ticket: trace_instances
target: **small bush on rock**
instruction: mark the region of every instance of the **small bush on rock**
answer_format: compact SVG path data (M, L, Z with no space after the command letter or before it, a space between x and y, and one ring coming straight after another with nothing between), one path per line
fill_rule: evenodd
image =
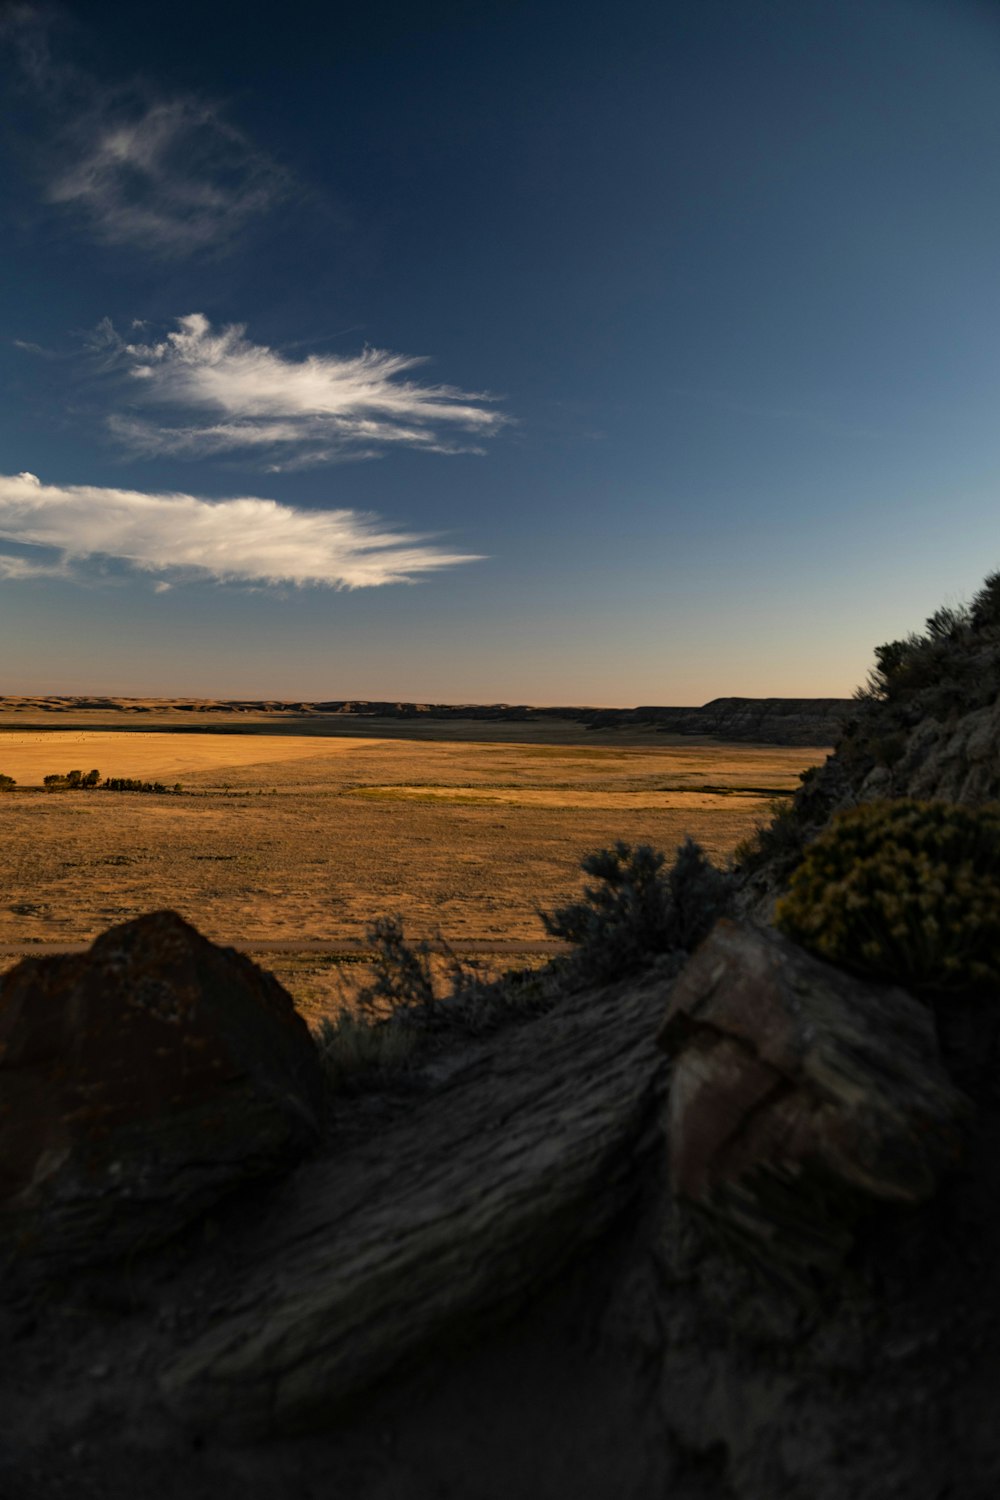
M901 799L863 804L837 816L812 844L776 910L775 924L793 939L830 962L925 993L980 990L1000 984L1000 804L974 808L954 804Z
M729 876L712 865L698 845L690 837L679 847L674 865L664 874L665 856L648 845L631 846L623 841L584 857L581 868L601 882L584 888L584 900L541 915L547 933L577 946L571 967L591 980L611 980L642 967L658 955L694 948L725 909L730 889Z

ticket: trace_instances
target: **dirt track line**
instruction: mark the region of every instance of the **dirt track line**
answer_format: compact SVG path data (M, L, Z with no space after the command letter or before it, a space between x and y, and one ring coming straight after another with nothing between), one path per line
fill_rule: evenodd
M331 956L373 954L372 945L361 939L345 938L339 941L311 939L289 940L262 940L228 944L219 941L218 946L227 946L248 954L297 954L310 953ZM476 955L497 954L506 956L555 955L569 951L569 945L553 940L517 941L485 939L479 940L466 940L447 942L447 948L458 954ZM92 942L72 943L44 942L5 942L0 939L0 957L79 955L89 951ZM446 951L445 945L436 940L427 940L432 951Z

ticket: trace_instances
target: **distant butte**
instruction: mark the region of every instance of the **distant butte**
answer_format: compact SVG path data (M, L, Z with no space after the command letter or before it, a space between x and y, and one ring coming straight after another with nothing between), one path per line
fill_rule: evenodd
M276 715L288 718L346 717L403 720L478 720L520 722L554 719L579 724L591 730L646 728L665 733L769 744L814 746L834 743L855 706L850 698L717 698L700 707L643 706L632 708L544 706L477 703L437 704L368 700L285 701L275 700L74 696L0 696L0 716L9 713L58 713L95 711L131 714L179 713Z

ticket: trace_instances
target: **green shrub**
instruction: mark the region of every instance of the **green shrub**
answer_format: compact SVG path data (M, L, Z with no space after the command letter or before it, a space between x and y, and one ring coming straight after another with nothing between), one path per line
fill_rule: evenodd
M401 916L378 917L366 930L366 935L373 948L374 983L362 993L362 1003L371 1008L394 1011L399 1010L426 1013L432 1010L436 1001L430 963L430 945L424 941L412 946L405 940Z
M313 1034L327 1078L338 1092L353 1092L390 1087L411 1086L436 1037L454 1034L470 1037L489 1033L508 1023L545 1010L558 996L558 986L546 972L511 971L493 980L486 980L473 968L463 965L442 938L437 940L444 962L436 984L431 970L431 945L425 941L407 943L399 915L379 918L366 931L374 950L375 981L360 991L353 1007L343 1006L332 1019L325 1019Z
M577 952L568 959L560 957L540 971L511 971L491 981L472 968L462 964L444 940L407 942L400 915L380 917L366 929L373 951L374 980L359 993L355 1004L323 1022L314 1035L328 1079L338 1090L353 1091L400 1083L417 1072L435 1038L452 1033L475 1037L548 1009L572 984L622 976L661 955L693 948L723 911L730 891L730 878L712 865L690 838L678 849L674 865L665 870L665 857L647 846L619 844L586 857L582 867L603 883L585 889L585 900L542 917L548 931L577 945ZM431 964L434 951L440 951L437 977Z
M15 779L5 774L0 774L0 791L7 791L12 790L16 783Z
M890 769L900 761L906 752L907 744L905 735L898 731L881 736L876 735L871 738L869 746L870 752L879 766Z
M411 1064L418 1040L417 1032L396 1023L392 1017L376 1018L364 1010L354 1011L344 1007L333 1019L325 1018L313 1036L327 1080L340 1092L351 1092L375 1085L406 1072Z
M679 847L673 866L664 873L665 856L648 845L631 846L623 841L584 857L581 868L602 883L584 888L584 900L541 915L547 933L577 946L571 967L589 980L613 979L641 968L658 955L694 948L725 909L730 890L730 877L712 865L698 845L690 837Z
M875 649L875 664L865 684L855 695L861 706L884 705L898 710L915 709L912 719L903 712L907 726L925 716L940 718L954 712L964 712L994 702L1000 687L1000 572L988 576L970 604L941 608L926 620L924 631L881 645Z
M736 866L750 872L772 863L777 876L792 868L801 858L803 847L803 834L794 803L789 797L770 799L765 810L765 818L754 831L739 842L733 852L733 860ZM803 782L808 773L802 773Z
M970 622L973 630L980 631L1000 625L1000 572L994 572L986 577L982 586L973 598L969 611Z
M464 963L439 933L433 945L424 940L413 943L406 940L400 915L377 918L365 931L373 949L374 981L359 992L358 1013L374 1024L393 1017L399 1025L426 1034L451 1030L480 1035L516 1018L545 1008L555 997L556 989L546 976L529 970L511 970L494 979L486 979L474 965ZM435 952L439 955L436 975L431 956Z
M809 848L774 916L776 925L790 937L831 962L926 993L979 989L1000 984L1000 804L978 807L902 799L864 804L836 816Z
M430 973L429 945L423 942L414 947L406 942L400 916L378 917L365 931L373 950L374 981L359 992L354 1006L342 1006L334 1017L324 1019L313 1035L328 1082L339 1092L354 1092L374 1088L397 1079L412 1069L421 1039L421 1029L413 1023L419 1018L428 1019L436 1001Z

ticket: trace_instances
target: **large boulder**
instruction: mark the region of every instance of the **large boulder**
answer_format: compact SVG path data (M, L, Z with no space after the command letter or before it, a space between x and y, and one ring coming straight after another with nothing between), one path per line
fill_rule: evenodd
M323 1075L307 1027L278 982L236 951L216 947L173 912L163 911L109 929L84 956L27 959L0 979L0 1261L10 1269L45 1274L138 1249L168 1237L237 1185L280 1169L295 1160L317 1136L323 1104Z
M851 1247L858 1217L875 1204L919 1205L931 1197L942 1174L957 1158L965 1099L950 1083L939 1056L932 1011L901 988L866 983L812 957L780 934L722 920L687 964L674 987L658 1040L673 1060L668 1124L671 1174L675 1190L774 1269L796 1276L834 1268Z

